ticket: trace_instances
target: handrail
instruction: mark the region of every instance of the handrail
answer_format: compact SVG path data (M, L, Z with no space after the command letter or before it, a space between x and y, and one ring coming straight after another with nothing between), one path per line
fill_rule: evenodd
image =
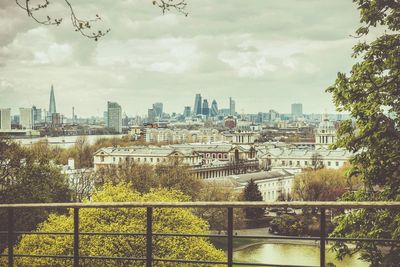
M326 267L326 250L325 244L329 241L340 241L347 242L351 241L368 242L400 243L398 239L358 238L330 237L326 236L326 209L352 209L356 208L371 209L400 209L400 202L297 202L275 202L271 203L259 201L257 202L240 202L133 202L63 203L37 203L15 204L0 204L0 209L6 209L8 214L8 224L7 231L0 231L0 235L7 235L7 240L8 254L0 254L0 257L8 257L8 267L14 267L14 258L26 257L37 258L61 258L72 259L74 267L80 267L80 260L87 259L100 259L140 261L145 262L147 267L153 267L153 262L168 262L198 264L209 264L224 265L230 267L235 265L260 266L286 266L304 267L300 265L287 265L260 263L250 263L234 262L233 257L233 239L239 238L276 239L311 240L319 241L320 253L320 267ZM256 207L307 208L318 208L320 216L320 233L319 237L300 237L278 236L241 236L233 235L233 223L234 219L233 212L233 208L253 208ZM156 233L152 231L153 215L153 208L223 208L227 209L227 228L226 235L171 233ZM227 261L218 262L210 261L201 261L182 259L169 259L155 258L153 254L153 236L165 236L198 237L202 238L207 237L222 237L227 239ZM146 233L116 233L80 232L79 227L79 210L83 208L146 208L147 212L146 221ZM80 255L79 246L80 235L110 235L143 236L146 238L146 258L141 258L93 256ZM73 208L73 232L25 232L14 229L15 210L25 208ZM22 234L48 234L73 235L73 255L42 255L14 254L15 237Z
M77 202L69 203L29 203L7 204L0 204L0 209L9 208L18 208L16 209L25 208L145 208L149 207L154 208L229 208L247 208L262 207L269 208L267 207L288 208L339 208L376 208L395 209L400 208L400 201L381 201L383 202L377 201L351 202L319 201L314 201L274 202L252 201L238 201L236 202L97 202L75 203Z

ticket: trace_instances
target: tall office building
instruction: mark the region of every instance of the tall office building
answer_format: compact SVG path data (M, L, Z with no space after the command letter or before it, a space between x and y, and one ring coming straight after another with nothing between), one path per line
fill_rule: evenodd
M206 99L203 100L202 111L202 115L209 116L209 111L210 113L209 107L208 100Z
M202 114L202 99L201 94L196 94L195 99L194 107L193 112L194 115Z
M3 130L10 130L11 128L11 109L9 108L5 109L0 109L0 129Z
M232 98L231 96L229 99L229 103L230 115L233 116L236 114L235 102Z
M189 106L185 106L184 109L183 116L186 117L186 118L191 116L191 107Z
M37 107L35 106L32 107L33 112L33 116L34 124L36 124L42 122L42 109L35 108Z
M122 109L120 105L118 103L114 102L108 102L107 105L107 127L115 130L115 132L120 133L122 132Z
M150 123L154 123L156 120L156 113L154 109L152 108L153 109L148 109L148 122Z
M216 100L213 100L212 102L210 114L211 117L216 117L218 114L218 106Z
M292 116L301 117L303 115L302 104L300 103L295 103L291 105L291 112Z
M33 113L33 109L31 108L20 108L20 124L23 129L33 129L34 123Z
M104 111L103 113L103 117L105 125L105 127L108 127L108 111Z
M156 117L161 118L163 113L163 103L159 102L153 104L153 109L155 113Z

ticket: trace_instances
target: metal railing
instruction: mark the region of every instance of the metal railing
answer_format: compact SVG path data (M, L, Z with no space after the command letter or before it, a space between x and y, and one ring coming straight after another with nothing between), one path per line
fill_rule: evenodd
M0 254L0 257L8 257L8 266L13 267L15 258L20 257L43 258L66 259L72 260L74 267L80 267L80 260L90 259L103 260L116 260L139 261L144 262L146 267L152 267L154 262L186 263L195 264L211 264L231 267L234 265L239 266L243 265L250 266L281 266L304 267L304 265L284 265L263 263L237 262L233 262L233 240L242 238L282 240L308 240L319 241L320 246L320 262L319 266L326 267L326 242L331 241L341 241L345 242L360 241L367 242L400 243L400 240L388 239L358 238L330 237L326 237L326 209L393 209L400 210L400 202L276 202L272 203L260 202L146 202L116 202L112 203L65 203L31 204L0 204L0 209L6 209L8 214L8 226L7 231L0 231L0 235L7 235L8 254ZM320 218L320 237L276 236L234 235L234 219L233 212L234 208L271 208L269 207L282 208L310 208L319 210ZM227 209L227 228L226 235L208 234L157 233L154 233L152 229L153 223L153 208L222 208ZM227 239L227 261L203 261L176 259L170 259L154 258L152 241L155 236L174 236L185 237L218 238L222 237ZM146 208L146 233L84 232L79 232L79 210L87 208ZM125 236L140 236L145 237L146 243L146 258L121 257L91 256L81 256L79 248L79 238L84 235ZM36 232L16 231L14 228L14 211L18 209L27 209L37 209L69 208L73 209L73 232ZM24 234L31 234L44 235L46 234L73 235L73 255L42 255L14 254L14 248L16 236Z

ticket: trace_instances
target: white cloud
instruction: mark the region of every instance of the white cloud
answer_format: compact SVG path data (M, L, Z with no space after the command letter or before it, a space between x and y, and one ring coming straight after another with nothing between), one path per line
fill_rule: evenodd
M189 39L175 38L167 37L169 38L151 39L133 39L126 41L118 41L104 42L99 45L97 49L96 59L99 66L117 66L124 65L134 70L141 71L159 72L175 74L181 74L190 70L196 66L200 59L200 55L197 50L196 44Z

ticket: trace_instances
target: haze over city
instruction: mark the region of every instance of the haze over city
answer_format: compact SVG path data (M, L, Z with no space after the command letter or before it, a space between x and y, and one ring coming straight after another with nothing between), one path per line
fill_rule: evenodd
M1 1L0 6L0 51L0 106L12 108L12 113L18 113L18 108L36 106L47 108L51 84L55 87L58 112L69 115L73 105L78 116L102 116L108 101L117 101L128 115L146 114L153 102L163 102L165 112L182 112L185 105L193 106L195 93L200 93L210 100L216 99L220 107L228 107L228 100L230 96L236 99L236 111L248 113L265 112L271 109L289 113L291 103L303 103L305 113L335 112L331 95L324 90L334 82L337 71L348 71L354 62L349 56L352 46L360 40L350 37L359 23L358 12L351 1L244 1L191 1L188 6L188 16L172 12L164 14L149 1L132 0L114 2L112 9L107 6L108 1L73 1L75 10L82 16L90 17L99 13L103 21L93 25L101 29L111 28L111 32L97 42L82 38L72 30L68 18L68 9L60 2L52 2L47 12L63 17L65 21L59 27L39 25L26 18L26 12L15 5L14 1Z

